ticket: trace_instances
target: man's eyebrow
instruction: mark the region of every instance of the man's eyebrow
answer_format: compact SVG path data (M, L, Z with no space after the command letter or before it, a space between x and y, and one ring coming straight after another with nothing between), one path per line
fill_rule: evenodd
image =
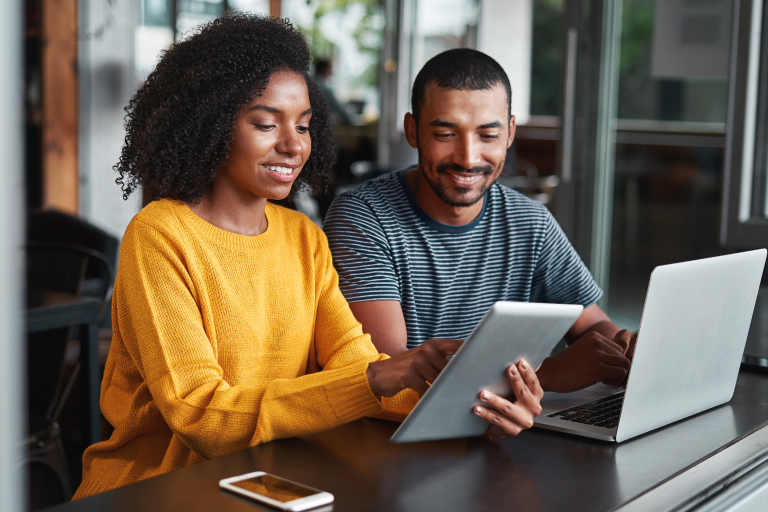
M282 114L284 112L281 110L276 108L263 105L256 105L248 109L252 111L257 110L261 110L272 113L278 114ZM300 114L302 116L314 113L313 112L313 109L310 108Z
M444 121L438 118L434 120L428 125L437 127L454 128L458 126L456 123L448 122L449 121Z
M451 122L445 121L438 118L432 121L429 125L431 126L449 128L454 128L458 127L458 124ZM494 121L478 126L477 130L478 129L483 129L500 128L504 125L499 121Z
M484 124L478 127L478 129L502 128L502 123L499 121L495 121L493 122Z

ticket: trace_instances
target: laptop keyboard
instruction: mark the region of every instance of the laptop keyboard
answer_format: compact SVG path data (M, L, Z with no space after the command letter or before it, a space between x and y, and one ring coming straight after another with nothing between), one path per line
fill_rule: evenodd
M606 397L571 408L556 412L547 416L557 418L563 420L606 428L615 428L618 424L620 414L624 397L624 392L610 396Z

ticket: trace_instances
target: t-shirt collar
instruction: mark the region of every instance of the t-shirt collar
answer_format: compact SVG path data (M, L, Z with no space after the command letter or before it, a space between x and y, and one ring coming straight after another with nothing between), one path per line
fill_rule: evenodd
M413 166L396 172L396 174L404 193L414 213L424 222L429 226L438 231L453 234L461 234L472 230L482 221L488 205L490 195L487 190L484 196L482 209L478 216L469 223L464 225L449 225L437 221L427 214L418 203L408 183L406 176L406 172L417 166Z

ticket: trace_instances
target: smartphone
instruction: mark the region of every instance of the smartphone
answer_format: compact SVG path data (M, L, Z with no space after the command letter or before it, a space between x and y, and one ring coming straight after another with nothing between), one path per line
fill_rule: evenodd
M335 500L332 494L263 472L259 471L224 479L219 482L220 488L277 508L281 510L299 512L330 504Z

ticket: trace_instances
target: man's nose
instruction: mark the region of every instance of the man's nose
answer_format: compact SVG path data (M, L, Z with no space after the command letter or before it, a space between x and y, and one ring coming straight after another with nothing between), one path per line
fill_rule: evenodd
M477 141L472 136L466 136L457 141L457 146L454 153L454 163L458 164L467 169L480 165L482 161Z

